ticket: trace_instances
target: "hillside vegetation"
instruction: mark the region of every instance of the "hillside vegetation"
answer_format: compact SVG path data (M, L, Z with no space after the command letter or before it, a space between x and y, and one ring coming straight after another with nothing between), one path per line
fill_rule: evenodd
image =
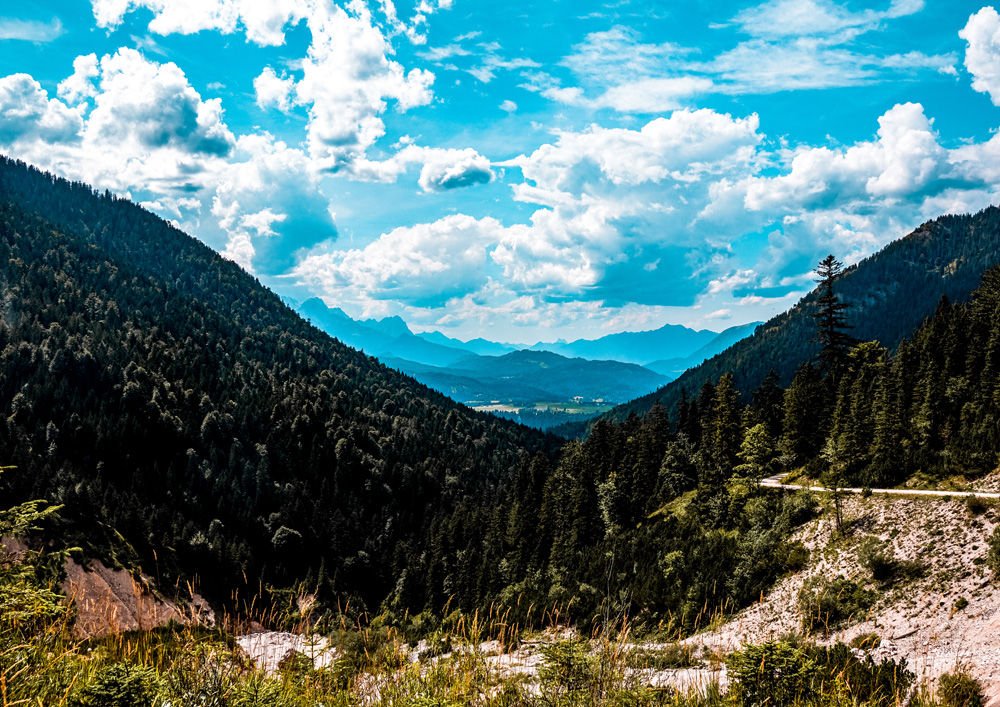
M0 479L5 499L43 498L65 505L62 524L50 531L93 556L160 575L164 582L198 576L207 590L225 598L238 585L286 587L309 576L329 599L377 607L428 542L431 526L461 507L491 502L531 453L552 454L555 440L514 424L471 411L336 341L305 322L239 267L132 203L2 159L0 173L0 458L18 468ZM423 579L444 594L443 578Z
M815 498L805 493L782 493L757 486L760 479L784 468L838 485L892 485L908 479L931 483L960 472L972 478L997 468L1000 439L1000 269L988 270L966 303L939 302L935 314L891 352L873 341L850 347L837 320L821 333L821 363L800 366L785 389L776 372L741 395L737 370L704 383L694 395L682 397L673 420L663 405L653 405L644 417L598 421L585 441L567 443L465 408L313 329L241 269L134 205L5 161L0 166L0 297L0 453L18 468L0 478L8 498L65 504L46 536L59 546L80 545L85 553L168 580L197 576L215 602L225 602L233 588L302 619L295 597L310 596L310 616L324 626L363 624L410 639L463 619L491 614L503 626L573 625L583 633L607 631L613 616L640 632L683 638L746 607L815 560L800 531L819 511ZM834 258L817 303L857 324L862 307L837 308L849 273L838 277ZM836 585L860 607L867 601L863 586ZM833 504L839 533L845 533L838 503Z

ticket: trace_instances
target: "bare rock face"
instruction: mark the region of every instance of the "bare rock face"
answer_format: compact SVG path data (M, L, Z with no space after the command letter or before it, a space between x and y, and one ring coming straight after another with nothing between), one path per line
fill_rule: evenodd
M74 632L79 638L94 638L127 631L152 629L173 622L184 625L199 624L211 626L215 624L215 616L205 599L196 593L192 593L191 600L183 605L158 595L153 589L148 578L142 576L138 581L127 571L110 569L99 561L92 561L89 571L70 558L66 565L67 577L61 588L75 609Z
M301 657L311 661L316 670L327 667L336 660L338 653L326 638L319 636L305 636L288 632L258 631L236 637L237 644L256 666L270 673L291 665Z

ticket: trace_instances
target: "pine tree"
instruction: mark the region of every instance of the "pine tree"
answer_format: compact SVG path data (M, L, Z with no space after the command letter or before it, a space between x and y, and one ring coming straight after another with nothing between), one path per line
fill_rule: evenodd
M819 294L817 301L819 309L813 316L816 321L818 329L817 334L813 341L820 343L821 349L817 357L823 372L835 379L830 382L835 383L838 375L846 363L848 351L856 340L845 332L852 327L848 325L844 312L850 305L841 301L834 291L833 284L843 271L842 263L837 261L831 253L818 264L816 271Z

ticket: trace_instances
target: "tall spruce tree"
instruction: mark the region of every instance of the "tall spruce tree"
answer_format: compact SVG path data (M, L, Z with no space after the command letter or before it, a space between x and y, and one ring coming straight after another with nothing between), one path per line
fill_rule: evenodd
M835 382L839 372L845 367L849 350L856 340L845 332L852 327L848 325L844 312L850 305L841 301L834 291L833 286L834 282L843 271L843 265L830 254L819 263L815 272L818 276L819 294L817 301L819 309L813 316L816 321L818 330L816 337L812 340L820 343L821 349L817 357L819 364L826 375L832 376Z

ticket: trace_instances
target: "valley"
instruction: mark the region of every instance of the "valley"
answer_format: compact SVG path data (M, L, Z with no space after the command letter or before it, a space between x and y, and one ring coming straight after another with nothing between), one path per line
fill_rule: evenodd
M616 406L655 391L688 369L717 354L752 332L758 323L733 327L720 333L671 325L650 331L610 335L600 339L550 343L541 342L524 347L478 339L465 342L434 332L415 335L401 318L354 320L341 310L314 298L301 303L289 302L296 311L326 333L459 402L543 430L587 420Z
M0 160L0 294L6 307L0 332L0 444L9 467L1 476L0 536L19 539L0 555L0 669L8 699L83 706L114 690L133 690L139 705L200 699L220 689L230 704L290 705L418 702L524 704L756 704L754 695L783 690L812 705L932 703L950 681L972 681L986 698L995 693L991 615L1000 545L994 498L905 497L905 490L997 493L1000 268L992 261L1000 233L998 210L930 223L855 268L844 270L832 255L817 266L818 287L789 312L761 325L653 394L663 401L606 407L667 378L633 362L576 358L535 348L485 355L420 338L423 362L366 355L311 323L239 267L127 200ZM891 272L900 293L915 288L911 253L930 244L941 263L969 253L962 267L921 267L924 295L893 306L881 286L862 294L876 272ZM756 373L740 363L769 345L783 351L782 368L741 389ZM567 439L517 423L530 414L538 427L575 415L587 420L580 439ZM401 320L340 325L378 331L393 343L415 337ZM258 633L285 650L276 664L257 664L251 638ZM679 384L729 361L733 368L689 391ZM326 647L319 667L302 656L312 635ZM858 341L844 334L859 313L872 340ZM311 320L343 317L314 301ZM919 320L889 348L903 320ZM752 665L786 665L758 675Z

